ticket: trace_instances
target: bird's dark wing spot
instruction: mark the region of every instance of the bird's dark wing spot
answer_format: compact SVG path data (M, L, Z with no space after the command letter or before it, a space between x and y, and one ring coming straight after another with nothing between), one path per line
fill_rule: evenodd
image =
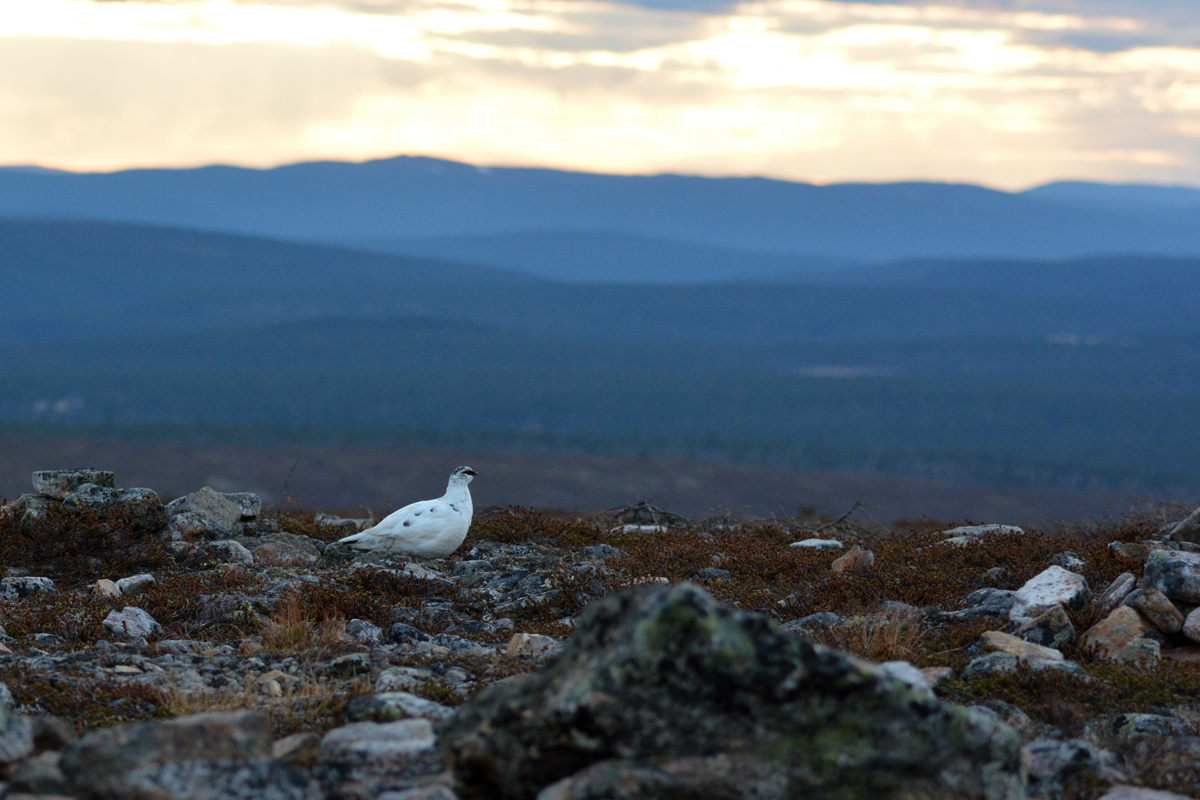
M452 504L449 505L450 509L456 512L458 512L458 510L456 506Z
M406 520L405 522L404 520L403 526L407 527L412 525L410 524L412 524L410 520Z
M414 516L419 516L424 512L418 511L414 513Z

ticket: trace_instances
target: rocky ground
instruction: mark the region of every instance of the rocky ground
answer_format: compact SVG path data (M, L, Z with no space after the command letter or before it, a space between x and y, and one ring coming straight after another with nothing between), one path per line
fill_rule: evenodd
M644 506L586 519L512 508L476 518L466 544L445 560L418 564L352 552L335 543L365 521L263 512L258 496L201 489L166 504L150 489L114 489L112 473L76 470L34 473L34 491L0 508L0 681L0 773L8 798L437 798L858 798L1159 798L1200 795L1200 520L1148 514L1116 524L1026 530L1001 525L858 527L846 520L685 520Z

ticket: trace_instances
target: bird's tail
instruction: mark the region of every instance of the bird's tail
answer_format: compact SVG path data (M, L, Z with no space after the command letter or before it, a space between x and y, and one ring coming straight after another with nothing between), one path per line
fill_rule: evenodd
M376 536L368 530L342 538L337 541L342 544L346 544L359 549L370 549L370 548Z

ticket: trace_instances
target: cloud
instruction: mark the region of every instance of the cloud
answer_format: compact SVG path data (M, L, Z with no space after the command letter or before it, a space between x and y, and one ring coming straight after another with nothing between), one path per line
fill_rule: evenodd
M1187 24L1171 25L1170 8L1149 13L1112 5L1102 13L1032 12L1008 3L995 6L776 0L743 3L718 12L676 11L583 0L399 0L334 4L213 0L90 2L83 0L0 1L5 28L0 35L0 161L86 169L223 162L264 166L312 158L360 159L403 153L437 155L480 163L529 164L621 172L683 171L710 174L760 174L817 181L923 179L975 181L1011 188L1065 177L1200 183L1200 46L1186 41Z

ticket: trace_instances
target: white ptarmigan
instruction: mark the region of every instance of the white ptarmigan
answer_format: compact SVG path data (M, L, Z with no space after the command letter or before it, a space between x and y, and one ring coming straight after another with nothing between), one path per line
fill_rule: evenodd
M472 519L473 507L468 485L477 473L469 467L459 467L451 475L446 492L441 498L413 503L394 512L371 528L338 541L355 549L391 553L425 559L436 559L450 554L460 546L466 537Z

